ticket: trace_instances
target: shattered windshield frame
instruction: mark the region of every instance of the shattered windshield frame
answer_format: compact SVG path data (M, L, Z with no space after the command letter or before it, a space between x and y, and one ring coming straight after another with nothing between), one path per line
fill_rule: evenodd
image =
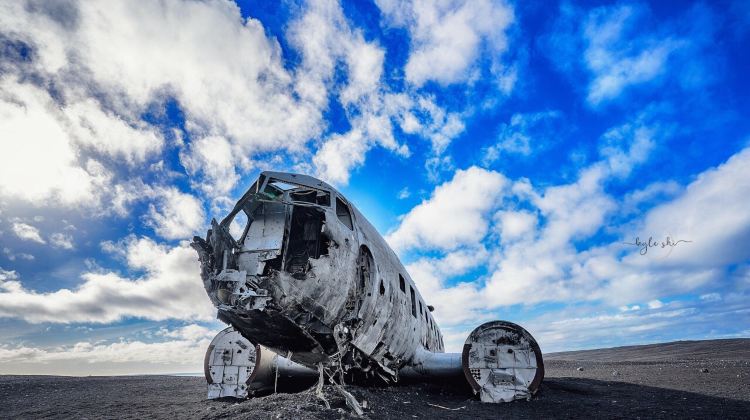
M274 178L270 178L264 185L260 193L263 197L272 201L277 201L288 202L293 204L316 205L324 207L331 207L331 192L301 184L292 183L288 181L284 181Z
M252 215L256 206L263 202L276 202L293 205L331 208L331 192L326 190L271 177L261 174L259 178L236 204L233 210L221 221L220 226L232 240L234 248L244 242L253 219ZM229 232L229 227L241 209L248 218L239 239L234 238Z

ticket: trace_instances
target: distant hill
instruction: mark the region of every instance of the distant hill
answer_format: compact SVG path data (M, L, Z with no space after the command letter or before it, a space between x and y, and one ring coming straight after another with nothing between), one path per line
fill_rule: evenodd
M544 360L570 360L593 361L651 361L686 360L750 360L750 338L742 338L738 339L726 339L691 341L679 341L647 345L627 346L590 350L549 353L544 355Z

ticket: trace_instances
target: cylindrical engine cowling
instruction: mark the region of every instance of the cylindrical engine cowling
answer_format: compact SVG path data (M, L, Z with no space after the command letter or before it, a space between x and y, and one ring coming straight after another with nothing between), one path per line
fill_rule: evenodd
M508 321L490 321L474 329L465 342L462 353L434 353L420 347L410 363L398 372L401 377L423 380L437 379L446 380L464 378L483 402L507 402L517 399L527 399L538 391L544 376L544 368L541 350L533 337L522 327ZM318 375L316 371L291 361L262 346L254 346L230 326L218 334L210 344L205 361L205 374L209 385L208 398L232 397L245 398L248 394L292 387L299 388L313 384Z
M542 353L535 339L524 329L518 325L507 321L490 321L476 328L469 336L465 342L462 354L462 367L467 381L483 402L507 402L517 399L528 399L539 390L544 374L544 369Z
M310 386L318 376L317 372L287 359L262 346L253 344L231 327L229 327L217 334L210 344L204 360L204 372L208 385L208 399L228 397L245 398L250 394L266 392L276 390L296 389L305 385Z
M518 399L526 399L537 392L544 375L542 354L538 345L532 336L520 326L507 321L492 321L477 327L467 338L462 353L433 353L421 348L417 351L413 360L399 371L400 376L419 380L465 378L475 393L480 395L480 399L485 402L506 402Z
M439 353L431 352L423 348L419 348L416 353L412 362L399 370L399 376L405 378L421 380L438 379L462 379L464 374L461 362L461 353Z

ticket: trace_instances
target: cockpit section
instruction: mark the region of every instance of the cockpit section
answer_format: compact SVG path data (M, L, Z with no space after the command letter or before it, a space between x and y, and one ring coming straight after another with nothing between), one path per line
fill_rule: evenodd
M344 306L347 295L345 284L333 290L320 281L347 277L346 262L353 236L351 213L347 206L340 217L331 203L343 202L328 186L319 181L301 175L283 174L277 177L263 173L220 224L214 220L205 240L196 236L192 245L198 251L202 267L202 277L209 296L218 310L218 317L277 351L297 353L302 362L313 362L336 350L332 326L336 318L336 306ZM246 220L245 226L237 226L236 220Z

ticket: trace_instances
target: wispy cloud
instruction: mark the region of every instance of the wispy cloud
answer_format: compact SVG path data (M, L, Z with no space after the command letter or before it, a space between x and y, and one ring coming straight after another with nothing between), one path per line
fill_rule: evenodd
M512 115L508 123L501 124L497 142L486 149L482 162L487 165L496 161L504 154L515 156L528 156L547 147L564 134L562 113L558 111L545 111L541 112Z
M705 63L711 61L711 54L706 48L714 34L712 12L700 4L682 12L680 17L654 25L656 20L648 5L643 3L623 3L602 6L587 10L568 3L562 3L559 16L548 34L540 39L539 45L546 53L550 61L573 81L584 75L589 79L585 87L585 97L588 105L598 108L640 86L653 88L668 85L672 88L689 89L703 86L713 78L704 68ZM692 23L688 26L682 25L686 20Z
M665 72L668 59L673 50L679 46L679 42L666 37L649 35L633 40L634 22L645 12L640 6L623 5L596 9L588 15L583 31L583 36L587 45L583 61L593 76L589 86L587 99L590 104L597 105L603 101L617 97L626 87L651 81Z

